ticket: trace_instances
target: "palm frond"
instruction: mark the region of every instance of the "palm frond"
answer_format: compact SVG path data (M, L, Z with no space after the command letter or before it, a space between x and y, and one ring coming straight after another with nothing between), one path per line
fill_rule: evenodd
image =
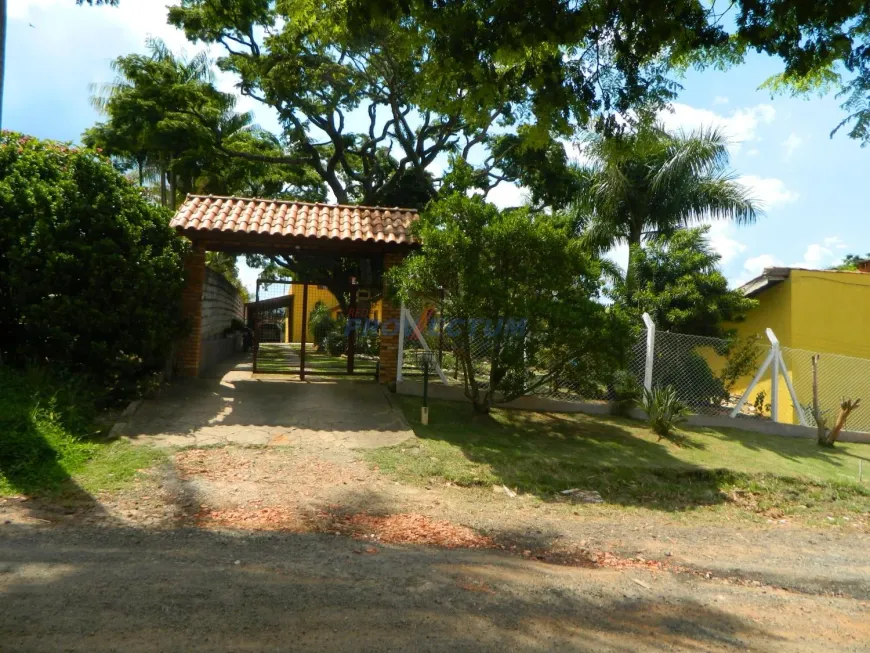
M696 130L688 134L682 132L667 137L665 150L666 160L654 170L651 179L651 186L654 192L666 189L673 185L679 185L688 177L699 177L719 172L727 166L729 159L728 142L721 130L713 127Z

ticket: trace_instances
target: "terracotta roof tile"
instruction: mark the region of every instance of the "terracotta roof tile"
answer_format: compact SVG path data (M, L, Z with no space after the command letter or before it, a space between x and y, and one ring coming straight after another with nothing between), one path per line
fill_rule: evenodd
M225 233L229 232L302 238L409 244L412 240L408 233L410 226L419 216L416 210L410 209L336 205L274 200L189 195L169 224L180 232Z

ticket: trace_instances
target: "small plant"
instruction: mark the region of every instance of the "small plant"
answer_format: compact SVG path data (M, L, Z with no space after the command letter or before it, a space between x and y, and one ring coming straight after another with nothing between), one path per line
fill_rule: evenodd
M629 411L639 402L642 396L642 389L635 376L626 370L619 370L614 375L611 387L611 392L613 399L611 406L611 414L619 416L628 416Z
M675 387L670 386L656 387L651 390L644 389L641 405L647 415L647 422L650 428L660 438L673 439L674 431L677 425L685 421L690 413L688 407L677 397Z
M753 402L753 406L755 410L756 415L763 416L765 412L765 406L766 392L763 390L757 393Z
M318 301L309 314L309 328L316 350L320 352L329 345L327 338L336 327L337 321L332 318L330 310L323 301Z

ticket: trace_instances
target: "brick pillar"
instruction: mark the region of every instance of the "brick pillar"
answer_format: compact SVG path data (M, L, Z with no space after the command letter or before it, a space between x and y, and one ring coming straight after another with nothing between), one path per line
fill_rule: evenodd
M388 334L384 334L383 328L380 336L379 357L379 382L383 384L395 383L397 376L397 371L399 336L398 329L400 314L400 305L395 305L390 301L386 279L384 285L384 296L382 304L382 324L387 325ZM384 272L401 263L405 256L401 253L384 254Z
M178 372L179 376L188 377L198 377L201 355L202 301L206 272L205 262L206 256L205 247L195 242L185 261L185 284L182 296L182 313L189 326L189 330L184 338L179 342L177 352Z

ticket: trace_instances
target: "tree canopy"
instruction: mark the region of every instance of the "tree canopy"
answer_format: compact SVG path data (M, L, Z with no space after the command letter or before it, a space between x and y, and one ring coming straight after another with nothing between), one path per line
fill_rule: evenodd
M727 324L741 321L758 302L745 296L742 291L729 289L727 280L718 268L721 257L712 250L707 240L708 226L680 230L666 238L656 238L638 252L634 261L635 271L635 290L627 294L624 283L617 282L612 294L617 305L627 310L637 323L644 312L648 312L659 330L704 336L723 337L729 336Z
M0 133L0 252L0 342L4 360L47 364L91 376L95 382L121 397L147 373L161 368L171 343L183 330L179 303L183 276L182 261L185 245L168 226L169 212L149 201L98 153L49 141L42 141L11 132Z
M601 254L621 242L629 246L629 263L625 283L628 294L632 291L637 258L642 242L671 236L692 223L710 219L730 219L743 223L754 222L760 209L728 168L727 142L715 128L688 133L671 134L649 120L643 120L633 129L609 136L593 135L586 142L585 153L590 162L577 170L578 188L567 216L589 251Z

